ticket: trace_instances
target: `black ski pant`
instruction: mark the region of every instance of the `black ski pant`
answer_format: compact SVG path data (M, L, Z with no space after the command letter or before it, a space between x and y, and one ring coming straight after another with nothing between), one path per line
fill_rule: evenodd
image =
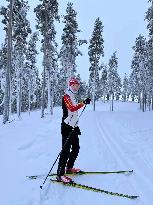
M58 166L57 175L60 176L64 175L65 173L65 167L69 168L73 168L74 164L79 152L80 147L79 144L79 139L78 135L82 134L81 133L79 127L74 128L74 131L72 131L72 127L66 124L67 123L62 123L61 125L62 143L62 151L60 155Z

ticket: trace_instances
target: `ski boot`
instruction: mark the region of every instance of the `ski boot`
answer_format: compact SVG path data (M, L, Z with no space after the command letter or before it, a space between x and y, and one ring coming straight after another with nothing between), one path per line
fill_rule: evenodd
M66 174L80 174L84 172L82 171L78 168L66 168Z
M64 175L62 176L57 176L56 178L58 182L63 182L64 184L69 183L73 183L72 179Z

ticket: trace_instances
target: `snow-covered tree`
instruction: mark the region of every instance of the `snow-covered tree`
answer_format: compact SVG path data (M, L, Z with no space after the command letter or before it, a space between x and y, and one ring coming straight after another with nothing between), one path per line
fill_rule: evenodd
M4 98L4 102L1 103L4 105L3 114L3 123L5 124L9 119L11 107L10 99L11 97L10 92L11 94L11 75L12 57L12 29L13 11L13 0L10 0L9 3L9 8L1 7L0 11L0 15L2 15L4 16L4 20L3 18L2 22L5 26L4 27L5 32L6 30L7 48L7 65L5 69L5 87Z
M64 93L66 86L66 74L64 69L62 68L64 67L60 67L57 74L57 80L58 78L57 83L55 89L55 94L56 92L55 99L55 105L61 106L62 104L62 97L64 94Z
M20 80L21 76L21 70L23 69L24 63L23 57L25 53L26 39L26 38L31 31L28 20L26 18L27 12L29 8L27 4L28 3L24 1L14 0L13 4L12 15L12 19L13 39L13 43L14 53L13 64L15 65L14 69L15 75L13 75L13 66L11 62L10 79L10 98L11 100L12 91L13 90L11 90L13 86L12 83L12 77L16 76L16 81L18 81ZM7 24L8 26L9 17L8 19L10 5L7 7L2 7L1 10L1 15L5 16L2 22L4 25L4 29L6 32L7 37L9 33L8 27ZM21 102L21 95L19 95L19 91L21 94L20 85L20 89L18 85L18 112L18 116L20 116L21 106L20 108ZM16 67L17 63L19 65ZM12 47L11 50L10 52L12 52ZM7 53L9 54L9 50ZM19 86L19 81L18 83ZM21 65L22 63L22 67Z
M77 13L73 8L73 3L69 3L67 4L66 15L65 14L64 17L63 23L65 24L63 31L62 38L61 36L62 41L62 45L59 56L64 74L65 75L64 78L66 80L65 85L71 77L75 76L76 72L76 58L78 55L82 55L81 51L78 48L78 46L82 45L83 43L87 43L86 40L79 40L77 34L81 31L78 29L78 25L76 17L77 17Z
M114 52L109 61L108 65L108 69L107 82L109 95L111 96L111 105L110 110L113 111L113 101L115 96L117 101L119 98L119 96L121 92L121 86L122 88L121 81L121 77L120 79L119 75L117 71L118 65L118 59L116 55L116 52Z
M100 83L100 90L99 88L100 94L100 96L103 97L104 103L106 98L106 97L108 93L107 78L107 71L108 73L107 69L107 65L102 65L101 68L102 66L102 71L100 81L99 85Z
M125 103L128 99L129 97L129 82L126 72L123 80L122 91L122 98Z
M5 87L5 73L7 65L7 42L6 42L5 43L1 45L0 54L0 76L1 84L1 88L3 91L4 93ZM6 38L5 40L6 41Z
M3 92L1 84L3 84L1 82L1 78L0 81L0 116L3 112L3 102L2 104L4 96L4 92Z
M22 72L24 67L24 63L26 50L26 40L28 36L28 34L32 32L31 31L29 22L26 17L27 17L27 14L29 7L27 2L23 0L15 0L12 2L12 6L2 7L1 10L0 14L4 16L4 20L3 18L2 22L4 25L4 30L6 31L6 35L8 38L8 42L11 41L8 44L8 49L7 53L8 57L8 62L10 65L9 83L7 83L9 88L9 101L12 102L12 93L16 94L17 100L17 104L16 102L18 115L19 118L21 114L22 86ZM9 37L10 32L11 34L10 27L7 26L10 25L10 8L12 9L12 13L11 17L12 19L11 26L13 31L13 35ZM16 89L15 93L14 90L12 92L12 88ZM11 111L11 105L10 103L9 108ZM13 38L13 47L11 44ZM5 106L4 109L5 111Z
M14 3L14 11L15 19L13 27L14 36L13 34L14 42L14 59L13 57L15 72L17 84L17 112L19 118L21 115L22 96L23 77L25 64L26 52L27 38L30 33L31 33L30 24L28 20L27 19L27 13L29 9L28 3L26 1L22 0L15 0Z
M79 73L76 77L80 83L80 86L77 97L79 102L80 101L81 101L88 97L91 97L89 96L88 95L88 87L85 81L82 81L80 74Z
M23 76L25 83L23 84L28 86L25 86L24 91L25 96L29 95L28 96L27 101L28 99L28 109L30 115L31 105L31 101L34 100L35 96L36 86L37 88L37 82L36 80L38 76L38 70L36 66L36 57L38 53L36 47L36 46L38 39L38 33L36 32L34 32L31 36L29 41L28 44L26 55L26 61L25 66L23 72ZM25 99L26 101L26 98Z
M90 40L89 50L88 52L90 64L91 64L89 69L90 73L90 77L89 82L90 90L92 90L92 94L93 108L95 111L95 99L96 101L99 97L99 90L98 92L99 86L99 71L101 67L100 66L100 58L104 56L104 47L103 45L104 41L102 36L103 28L102 21L99 19L101 18L97 18L94 25L94 28L91 39Z
M42 89L42 85L41 82L42 82L39 76L39 73L36 73L36 86L37 84L35 92L36 100L34 104L35 104L33 107L33 109L40 109L41 107L41 95L42 91L41 93Z
M40 0L41 4L38 5L34 10L36 14L37 20L37 27L35 28L39 29L43 37L42 44L42 50L44 54L43 64L44 68L43 74L42 93L42 112L41 117L43 118L44 117L45 103L45 89L47 83L48 95L48 109L51 114L53 114L53 110L54 92L54 79L56 78L57 74L57 44L55 41L55 37L56 33L54 23L55 20L59 20L58 9L58 4L57 0ZM47 78L47 82L46 84L46 80Z
M147 49L148 66L148 73L147 86L146 84L148 92L147 93L147 97L149 108L150 110L150 106L152 102L152 111L153 109L153 48L152 50L153 46L153 22L152 24L153 20L153 0L149 0L150 6L147 11L145 16L145 20L147 20L147 27L149 31L149 39L147 43L147 47L146 51Z
M134 91L135 93L138 97L140 104L140 110L141 108L144 112L144 105L145 107L147 89L146 84L147 86L148 70L148 64L146 44L146 40L143 35L139 35L136 39L135 44L135 46L133 46L134 54L131 67L132 68L132 72L130 78L131 78L130 83L131 81L132 91L132 95Z
M4 113L3 112L4 106L4 101L5 85L6 83L5 82L6 80L5 75L7 64L7 43L1 45L0 54L0 114Z
M152 103L152 111L153 109L153 48L152 50L153 46L153 38L151 38L147 41L149 42L146 42L146 49L147 53L146 60L147 58L146 62L147 60L146 73L146 83L145 85L146 89L146 93L147 103L149 107L149 111Z

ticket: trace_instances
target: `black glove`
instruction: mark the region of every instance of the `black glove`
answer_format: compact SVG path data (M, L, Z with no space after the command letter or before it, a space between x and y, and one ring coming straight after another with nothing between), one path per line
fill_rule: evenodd
M82 102L85 104L90 104L91 99L89 98L88 98Z

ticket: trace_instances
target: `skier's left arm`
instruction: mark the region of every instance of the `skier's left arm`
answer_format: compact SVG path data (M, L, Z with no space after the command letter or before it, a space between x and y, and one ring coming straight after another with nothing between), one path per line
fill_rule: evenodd
M68 109L72 112L74 112L78 110L84 106L86 104L82 102L81 102L76 105L73 105L73 104L70 97L67 95L64 96L64 101L66 105L67 109Z

